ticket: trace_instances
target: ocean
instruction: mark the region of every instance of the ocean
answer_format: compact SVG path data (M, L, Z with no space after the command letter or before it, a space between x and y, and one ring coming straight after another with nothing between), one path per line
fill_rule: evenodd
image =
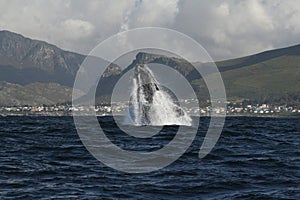
M202 159L197 156L210 119L206 117L200 118L200 125L195 140L189 148L177 161L162 169L148 173L136 174L131 174L115 170L106 166L93 157L82 144L75 127L72 117L45 117L9 116L0 118L0 199L219 199L300 199L300 118L231 117L227 117L221 137L210 154ZM139 139L129 139L125 134L120 134L111 117L99 117L99 121L106 131L109 138L116 144L125 149L146 150L142 148L146 146L148 151L154 150L167 144L174 137L173 133L176 127L170 126L164 128L164 134L154 136L151 140Z

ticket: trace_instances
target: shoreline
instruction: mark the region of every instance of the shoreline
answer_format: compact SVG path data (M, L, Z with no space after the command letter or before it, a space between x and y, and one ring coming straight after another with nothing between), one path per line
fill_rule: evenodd
M29 112L27 113L0 113L0 117L71 117L73 116L72 112L44 112L38 113L40 112L31 113L33 112ZM289 118L300 117L300 113L287 113L267 114L234 114L230 113L232 114L228 114L224 117L254 117L273 118ZM113 116L112 114L108 113L104 113L102 114L98 114L95 116L100 117L108 117ZM200 117L211 117L211 115L200 115ZM223 117L222 115L218 116L219 115L215 115L215 117ZM197 117L192 115L191 117Z

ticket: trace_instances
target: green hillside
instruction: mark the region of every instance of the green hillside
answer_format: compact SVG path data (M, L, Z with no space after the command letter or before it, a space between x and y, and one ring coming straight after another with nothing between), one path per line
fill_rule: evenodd
M300 97L300 56L281 56L263 62L248 66L233 70L227 71L222 73L223 78L227 92L228 97L232 99L237 98L243 99L244 98L253 100L264 101L288 102L295 101L293 102L299 101Z
M298 46L281 49L261 53L256 55L225 61L218 62L216 63L220 71L226 88L227 96L230 101L237 101L248 100L260 102L281 103L300 104L300 55L299 53L300 47ZM203 88L205 85L202 79L197 79L192 81L193 85ZM199 96L207 99L207 94L202 88L203 93L199 92Z
M50 105L59 103L63 103L71 100L72 94L72 88L65 86L60 85L56 83L34 83L23 86L18 84L3 82L2 80L0 83L0 106L7 105L5 106L26 105L39 105L43 104Z

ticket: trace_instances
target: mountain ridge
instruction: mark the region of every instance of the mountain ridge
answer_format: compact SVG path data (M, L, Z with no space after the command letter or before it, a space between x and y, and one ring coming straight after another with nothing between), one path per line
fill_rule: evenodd
M25 85L34 82L55 82L65 86L72 87L75 79L76 74L81 64L87 56L85 55L63 50L56 46L43 41L27 38L19 34L7 31L0 31L0 63L1 71L0 80ZM101 65L105 66L108 62L100 58L94 58ZM105 71L104 76L109 76L111 72L119 71L117 70ZM116 64L112 67L118 68L120 69Z
M31 96L38 95L43 96L43 87L47 87L60 94L67 88L71 89L78 69L86 56L73 52L65 51L54 45L38 40L32 40L21 35L7 31L0 31L0 81L2 81L2 93L0 91L0 101L5 105L5 101L14 102L6 98L4 90L8 91L10 87L15 88L14 91L24 94L22 90L31 92L26 87L31 84L34 84L37 90ZM294 46L271 50L239 58L222 61L218 61L215 63L221 73L229 99L234 101L238 100L247 99L262 101L295 102L300 101L300 60L300 45L294 45ZM129 66L122 71L120 67L112 63L100 80L102 87L97 90L97 96L106 95L110 93L114 85L123 74L138 64L157 63L169 66L177 70L191 82L194 89L204 102L208 98L209 98L205 84L198 73L189 62L179 58L144 52L139 52ZM199 67L210 67L211 63L192 63ZM100 65L106 66L108 62L100 58L95 58ZM62 98L56 97L59 99L65 99L66 101L71 97L67 95ZM47 103L55 103L55 98L50 101L45 100ZM47 92L44 95L51 99L48 95L55 93ZM14 84L15 85L3 84L5 82ZM18 98L13 95L9 95L13 98ZM19 100L18 104L25 103ZM34 104L35 98L31 98ZM42 82L44 85L37 84Z

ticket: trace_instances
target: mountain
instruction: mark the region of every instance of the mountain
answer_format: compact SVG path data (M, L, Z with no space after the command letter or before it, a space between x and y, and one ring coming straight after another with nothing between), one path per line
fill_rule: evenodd
M96 93L96 96L105 96L105 99L108 99L113 90L115 85L120 78L131 69L135 68L136 65L142 64L157 63L169 66L173 68L183 75L183 76L187 77L191 76L192 71L194 76L196 75L193 71L193 65L192 65L187 61L186 60L175 57L169 57L167 56L150 53L142 52L138 52L140 53L137 53L135 58L129 66L125 68L122 72L118 74L114 74L109 77L102 77L99 82Z
M300 45L268 51L253 55L241 58L218 62L216 64L221 72L229 99L237 101L238 100L248 99L253 101L264 102L287 103L299 104L300 100Z
M34 82L54 82L68 86L72 86L76 73L85 56L70 52L64 51L55 46L42 41L32 40L21 35L6 31L0 31L0 63L1 71L0 80L23 85Z
M300 100L300 45L268 51L240 58L217 62L215 63L221 73L225 86L228 100L233 101L240 101L247 100L257 102L284 103L299 104ZM192 86L202 101L206 101L209 97L208 91L204 82L197 70L194 69L191 63L179 58L170 57L149 53L141 52L136 55L135 59L121 74L110 77L110 79L105 81L110 83L109 90L106 88L110 93L114 84L124 73L138 64L157 63L169 66L177 70L189 80L192 84ZM193 63L198 67L209 69L212 63ZM98 95L102 95L100 91L106 91L102 88L98 88Z
M17 96L28 92L29 96L34 97L38 93L31 93L31 90L26 90L34 85L40 96L48 97L47 89L52 90L53 97L57 97L57 101L53 98L48 98L44 99L44 103L59 103L63 100L71 101L70 94L62 95L65 90L71 91L78 70L81 64L87 56L76 53L63 50L54 45L42 41L29 39L19 34L7 31L0 31L0 81L2 81L2 89L0 95L0 103L5 104L22 104L26 102L21 101ZM119 66L112 64L105 72L102 76L107 77L111 75L120 73L121 69ZM100 66L106 66L108 62L100 58L94 58L95 65ZM43 102L35 98L31 98L32 103ZM20 94L5 96L13 91ZM56 93L62 96L54 95ZM6 88L7 92L3 92ZM35 84L37 83L44 83L42 84Z
M34 40L24 37L21 35L7 31L0 31L0 105L27 104L53 104L71 100L71 96L72 86L77 72L81 64L87 56L63 50L55 46L42 41ZM247 100L263 102L292 103L300 103L300 45L268 51L240 58L216 62L217 67L221 73L225 86L229 101L240 101ZM122 71L120 67L114 64L110 65L101 78L97 87L97 97L108 97L118 79L124 75L129 69L133 68L138 64L157 63L169 66L177 70L190 81L197 94L201 100L205 101L210 98L205 84L199 73L194 69L191 63L179 58L143 52L139 52L129 66ZM95 65L100 66L106 66L108 62L100 58L95 58ZM205 68L209 70L212 63L193 63L199 67Z

